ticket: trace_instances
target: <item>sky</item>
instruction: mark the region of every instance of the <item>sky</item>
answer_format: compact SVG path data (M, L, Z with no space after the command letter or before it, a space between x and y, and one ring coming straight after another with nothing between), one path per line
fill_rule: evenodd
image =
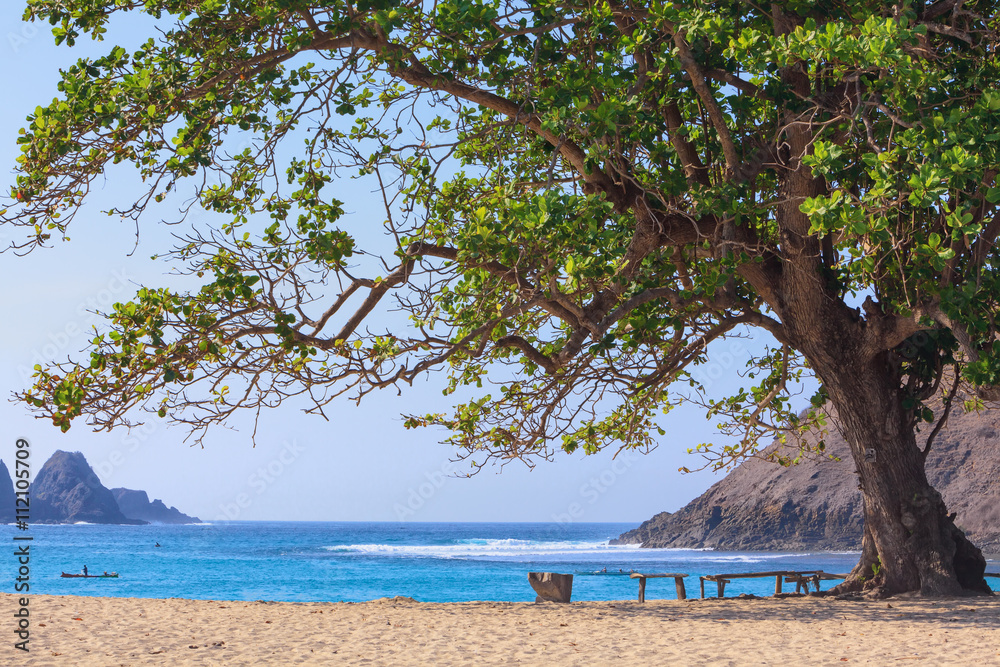
M101 214L101 203L123 202L132 184L128 173L114 172L101 183L94 204L80 214L68 232L72 240L26 256L0 255L5 324L0 329L0 457L10 466L17 437L29 440L34 474L55 450L82 451L106 487L135 488L204 520L419 521L617 521L637 524L659 512L676 510L708 488L720 476L707 471L682 475L678 467L698 468L700 459L685 452L699 443L722 441L700 410L683 406L662 420L667 433L651 454L558 455L530 470L516 461L502 469L488 468L471 478L456 477L467 465L451 462L453 451L437 442L447 434L441 431L404 429L400 414L449 410L453 401L442 395L443 379L436 375L401 392L386 391L367 397L359 407L347 399L329 409L329 422L288 404L261 415L256 446L251 444L252 421L239 419L231 430L215 429L200 447L184 442L186 430L155 420L133 430L95 433L79 418L65 435L11 399L12 393L28 387L31 366L51 359L82 358L92 326L100 321L90 310L108 310L115 301L127 301L139 287L177 285L166 264L149 258L170 248L170 234L177 231L146 219L136 240L136 227ZM0 112L0 191L9 192L17 150L15 140L26 115L55 96L58 71L86 55L103 55L118 43L128 48L144 37L141 24L114 23L104 43L83 39L73 48L55 47L47 26L20 22L21 0L13 0L0 8L0 89L6 94ZM761 343L736 339L716 344L702 375L720 394L740 381L736 373L749 358L748 349ZM347 224L365 221L366 206L381 207L378 194L352 208ZM0 240L5 246L15 232L0 228ZM154 213L168 219L175 210L168 207Z

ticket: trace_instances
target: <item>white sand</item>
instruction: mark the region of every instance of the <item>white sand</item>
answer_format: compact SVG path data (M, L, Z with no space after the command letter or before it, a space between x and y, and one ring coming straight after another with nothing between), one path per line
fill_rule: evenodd
M402 598L361 603L289 603L97 598L31 595L30 653L14 650L15 633L8 631L1 664L58 665L473 665L496 664L551 665L839 665L846 662L879 665L1000 665L1000 597L938 600L898 599L876 602L854 602L812 598L573 603L568 605L520 603L421 603ZM4 594L0 598L4 616L17 610L16 596Z

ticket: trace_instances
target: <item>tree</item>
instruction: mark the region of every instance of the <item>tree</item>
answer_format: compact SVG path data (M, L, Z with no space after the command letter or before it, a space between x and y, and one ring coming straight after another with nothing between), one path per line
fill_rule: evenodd
M924 456L956 399L976 407L1000 396L1000 344L994 319L998 304L1000 98L996 2L887 3L788 1L762 6L741 2L693 2L448 0L440 2L192 0L30 0L25 17L50 21L56 40L71 45L84 33L100 38L117 12L147 12L162 31L133 54L120 47L63 72L60 98L29 117L7 222L29 228L14 249L27 252L64 233L97 177L121 161L137 169L147 186L141 196L111 213L138 220L152 203L193 182L195 205L227 216L217 229L193 228L167 258L205 281L199 292L146 288L108 315L109 329L95 336L89 362L41 368L22 398L64 430L82 414L99 430L127 424L141 408L202 430L241 409L258 410L304 394L317 412L338 396L405 384L434 369L445 369L451 390L490 381L498 388L460 404L452 414L411 416L407 425L443 425L474 464L612 447L646 448L685 386L700 396L693 374L712 342L754 327L777 341L750 362L751 387L705 405L741 443L704 451L722 465L750 453L765 432L791 436L821 420L828 400L852 449L864 498L864 554L840 591L867 589L873 594L987 592L982 553L963 536L924 473ZM359 174L379 181L392 248L380 277L361 277L354 265L368 261L336 196ZM363 328L390 294L413 321L380 335ZM788 386L804 373L820 381L811 413L794 413ZM227 138L238 130L253 134L250 147L234 152Z

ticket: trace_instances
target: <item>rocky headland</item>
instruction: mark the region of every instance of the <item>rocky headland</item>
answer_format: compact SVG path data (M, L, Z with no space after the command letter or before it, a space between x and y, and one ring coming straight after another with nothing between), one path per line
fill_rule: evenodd
M816 457L788 468L757 458L747 460L697 498L675 512L662 512L612 542L623 544L640 544L645 547L712 548L723 550L796 550L800 549L859 550L862 536L862 504L854 467L846 442L832 424L825 435L826 453L840 461ZM937 435L927 460L927 474L934 487L942 493L949 509L957 514L956 522L984 552L1000 553L1000 410L965 413L956 405L946 426ZM931 430L928 426L917 437L922 444ZM776 443L761 451L763 456L782 446ZM818 442L818 434L807 434L808 441Z

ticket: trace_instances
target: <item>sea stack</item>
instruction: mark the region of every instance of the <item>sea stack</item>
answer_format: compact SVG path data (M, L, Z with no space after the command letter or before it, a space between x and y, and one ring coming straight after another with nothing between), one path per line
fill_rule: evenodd
M82 522L106 524L145 524L145 521L127 518L121 511L111 491L103 486L82 453L57 450L39 471L31 486L31 523L71 523Z

